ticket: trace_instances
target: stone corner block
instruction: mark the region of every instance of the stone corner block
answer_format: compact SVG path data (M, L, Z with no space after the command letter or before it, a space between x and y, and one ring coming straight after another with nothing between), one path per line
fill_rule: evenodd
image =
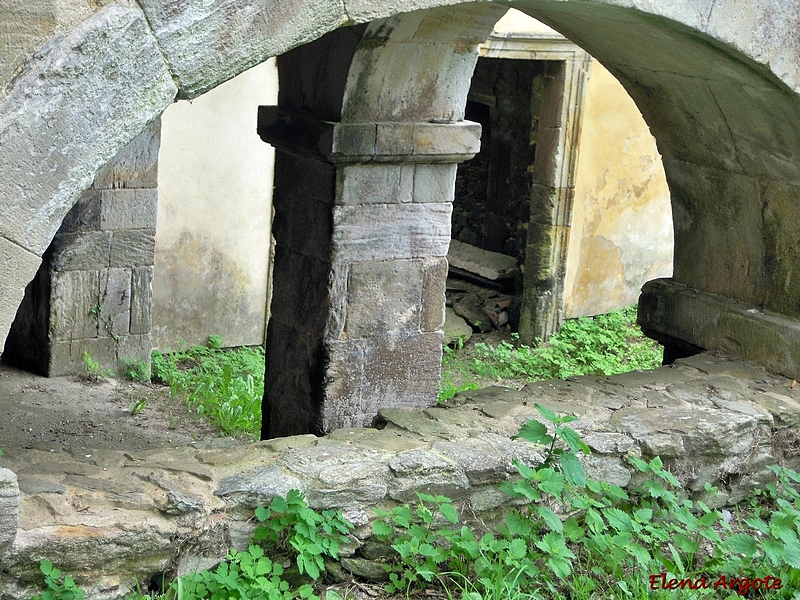
M12 545L17 533L19 518L19 497L20 493L16 474L8 469L0 468L0 557Z

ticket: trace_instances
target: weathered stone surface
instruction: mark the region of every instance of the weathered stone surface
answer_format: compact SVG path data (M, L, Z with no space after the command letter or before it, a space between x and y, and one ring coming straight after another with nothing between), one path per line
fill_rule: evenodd
M130 326L131 298L131 270L122 268L110 268L101 270L99 278L99 292L98 303L93 309L100 312L97 316L92 313L83 317L88 323L94 321L101 335L118 336L125 335L129 332Z
M146 0L141 3L162 49L179 83L181 98L193 98L272 56L280 54L292 47L315 39L342 24L344 16L340 3L330 0L318 1L298 0L290 3L271 1L256 5L244 0L218 0L200 5L187 5L167 0Z
M156 226L157 203L158 195L157 189L127 189L105 190L100 192L101 211L100 216L100 228L105 230L149 229L154 230Z
M267 506L275 496L284 496L292 489L303 490L304 486L300 479L286 473L283 469L276 467L264 469L257 469L223 479L219 483L219 487L214 491L214 495L224 497L234 504L252 507Z
M349 338L362 338L383 335L389 332L401 332L414 333L421 330L421 307L424 263L419 260L395 260L378 262L366 261L355 262L350 267L347 297L345 329Z
M158 157L160 145L161 120L157 119L145 128L133 141L128 144L97 173L93 186L96 189L109 189L130 188L139 189L156 188L158 184Z
M432 258L423 261L423 272L421 331L426 332L432 332L442 330L445 318L444 314L446 281L448 269L446 258Z
M444 345L450 345L459 342L464 343L469 340L472 334L472 329L463 318L457 315L452 308L447 307L445 312L444 335Z
M101 9L65 36L57 38L22 69L0 109L0 144L4 149L0 162L5 217L0 224L0 235L40 255L52 238L61 220L82 190L88 187L96 171L162 111L174 99L176 87L142 13L137 7L117 3ZM75 106L91 107L94 117L88 120Z
M343 260L388 260L402 258L422 258L446 255L450 239L450 226L451 204L422 204L334 206L332 244L335 255Z
M485 250L453 239L451 241L447 257L450 266L467 272L472 273L493 281L512 279L517 276L519 271L516 259L511 256Z
M111 244L111 233L102 231L86 231L81 233L58 234L54 239L51 247L52 253L52 269L59 271L89 270L108 267Z
M377 462L352 462L346 464L330 466L322 469L318 475L319 485L307 488L307 499L310 504L321 509L336 507L373 505L383 500L387 493L387 482L389 471L387 465Z
M19 515L19 489L16 475L11 471L4 468L0 468L0 556L2 556L11 545L16 537Z
M381 582L389 580L389 571L388 566L384 563L377 561L360 558L342 558L341 565L347 571L368 581Z
M445 459L437 454L423 450L409 450L397 454L391 457L388 462L389 467L395 477L389 484L389 496L394 499L403 502L415 500L417 491L433 495L442 494L452 498L463 496L465 490L469 489L469 482L466 476L456 463Z
M130 334L149 334L152 329L152 286L154 274L154 266L145 266L131 268L130 329Z
M664 338L679 339L709 350L721 350L730 352L761 364L778 373L795 378L800 377L800 322L791 318L753 308L718 295L702 292L671 280L654 280L645 285L640 299L638 322L646 332Z
M694 456L712 455L721 456L730 456L746 452L754 443L759 430L759 418L739 413L724 413L703 408L694 408L690 410L662 408L664 409L624 409L617 412L611 417L611 422L620 425L629 435L637 440L647 454L654 456L670 457L681 456L687 453Z
M141 229L137 230L124 230L114 232L111 237L111 244L109 252L109 267L124 267L147 266L154 264L155 241L155 231L150 229Z
M505 480L506 470L506 465L502 458L495 453L491 445L480 440L470 440L434 443L432 449L436 452L451 459L460 466L468 478L471 485L476 486L501 482Z
M19 491L32 495L34 494L49 493L62 494L66 491L66 487L58 483L45 479L27 476L18 476Z

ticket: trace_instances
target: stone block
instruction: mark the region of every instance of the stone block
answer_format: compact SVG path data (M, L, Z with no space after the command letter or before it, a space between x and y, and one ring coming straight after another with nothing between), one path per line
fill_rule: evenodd
M130 335L124 336L118 341L116 350L117 358L114 370L119 375L123 375L129 363L144 363L147 367L148 374L151 362L152 344L152 337L148 334L143 335Z
M85 191L65 216L58 233L75 233L100 230L100 196L101 192L91 188Z
M375 153L381 155L408 155L412 154L414 150L413 129L406 123L378 123L376 128Z
M153 231L156 227L156 221L158 192L156 188L151 189L126 189L104 190L100 193L100 228L106 230L149 229Z
M26 286L34 277L41 262L41 258L6 239L0 235L0 350L4 347L6 338L25 293Z
M51 295L49 303L49 336L52 341L62 341L93 338L97 338L100 325L99 306L101 304L99 271L66 271L64 272L52 272Z
M448 124L430 123L415 123L413 127L413 154L426 156L426 162L458 162L472 158L480 149L481 125L467 120Z
M113 267L126 267L149 266L154 264L155 242L155 231L148 229L126 230L114 232L110 237L110 245L108 266Z
M451 203L441 204L437 203L423 204L387 205L335 206L333 213L333 232L332 236L333 250L337 259L351 261L446 256L450 240L450 222L452 207Z
M141 4L181 90L181 98L193 98L270 57L282 54L288 49L313 40L343 24L345 17L339 0L269 0L255 4L250 0L213 0L199 4L190 4L168 0L144 0Z
M470 486L468 478L461 469L454 461L448 460L433 452L415 449L397 453L389 459L389 467L394 477L389 482L389 495L392 499L402 502L417 500L416 492L420 492L435 495L441 494L453 499L464 495Z
M52 268L57 271L94 270L108 266L111 249L111 233L102 231L87 231L78 233L59 234L54 238L50 249L52 253Z
M148 266L146 267L136 267L132 269L131 289L130 334L150 334L152 327L152 285L154 274L154 267Z
M110 336L90 339L78 339L66 341L57 341L52 343L48 371L49 376L54 377L86 372L84 357L84 353L88 353L92 359L98 362L100 370L116 372L118 366L117 361L117 343Z
M367 165L347 165L340 167L337 171L337 181L336 204L390 204L404 202L410 202L412 198L413 177L414 165L375 164Z
M441 203L452 202L454 198L457 164L418 164L414 166L413 195L413 201L420 203Z
M433 405L437 401L440 382L443 335L440 331L411 336L400 336L370 340L365 347L364 356L364 381L362 388L361 405L360 409L365 418L365 422L371 421L381 407L421 407Z
M143 189L148 188L157 188L158 164L158 157L160 146L161 118L152 122L136 137L118 152L98 173L93 184L94 189L108 189L131 188Z
M491 445L487 442L475 439L457 441L437 442L432 446L433 451L452 460L462 468L472 486L478 486L488 484L498 484L506 479L506 465L502 457L495 453Z
M46 249L65 215L83 191L89 187L96 172L173 101L177 89L142 11L136 5L114 3L100 9L65 35L58 36L22 68L9 88L1 109L5 125L0 131L0 196L4 199L3 218L0 222L0 234L39 255Z
M444 326L445 316L445 294L448 266L447 259L443 258L425 259L423 269L421 328L422 332L430 332L442 330Z
M101 307L99 317L99 327L98 331L100 336L107 335L114 337L127 335L130 330L131 292L131 271L127 269L105 269L99 272L99 295Z
M423 263L418 260L395 260L377 262L367 261L355 262L350 266L348 282L345 329L347 337L362 338L383 335L394 332L415 333L420 331L420 319L424 273Z
M316 483L307 489L307 502L318 509L323 509L377 504L383 500L387 493L388 466L380 462L349 462L344 464L325 467L319 472Z
M16 536L19 520L19 489L16 475L8 469L0 468L0 556L1 558L12 545Z
M647 282L643 287L639 303L638 323L646 333L667 343L675 339L708 350L720 350L749 359L764 366L771 371L795 379L800 378L800 323L795 319L755 308L719 295L707 293L682 284L670 279L660 279Z

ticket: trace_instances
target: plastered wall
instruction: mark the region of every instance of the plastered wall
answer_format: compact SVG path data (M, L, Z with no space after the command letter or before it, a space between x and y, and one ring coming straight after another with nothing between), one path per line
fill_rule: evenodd
M263 344L267 301L273 162L273 148L260 140L256 132L257 106L276 102L277 95L277 72L273 58L194 100L176 102L165 111L162 122L162 141L159 162L159 200L155 276L153 287L154 347L160 349L173 348L181 341L191 344L206 342L209 335L220 335L227 346Z
M565 286L565 314L566 318L603 313L636 303L642 284L651 279L672 276L673 235L669 190L654 139L631 98L617 80L598 62L594 61L588 78L575 180L575 192Z

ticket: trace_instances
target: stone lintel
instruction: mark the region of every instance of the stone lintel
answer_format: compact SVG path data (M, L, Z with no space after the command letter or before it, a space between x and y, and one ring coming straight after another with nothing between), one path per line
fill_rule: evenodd
M321 156L330 162L338 164L371 163L457 163L473 158L480 148L481 125L468 121L462 121L453 123L419 122L342 123L319 120L275 106L259 106L257 131L262 140L290 153L310 153Z
M648 282L643 286L638 307L638 323L647 335L669 345L673 339L677 344L690 345L709 350L719 350L751 360L762 365L771 371L792 378L800 378L800 320L752 307L725 297L695 289L670 279L657 279Z

